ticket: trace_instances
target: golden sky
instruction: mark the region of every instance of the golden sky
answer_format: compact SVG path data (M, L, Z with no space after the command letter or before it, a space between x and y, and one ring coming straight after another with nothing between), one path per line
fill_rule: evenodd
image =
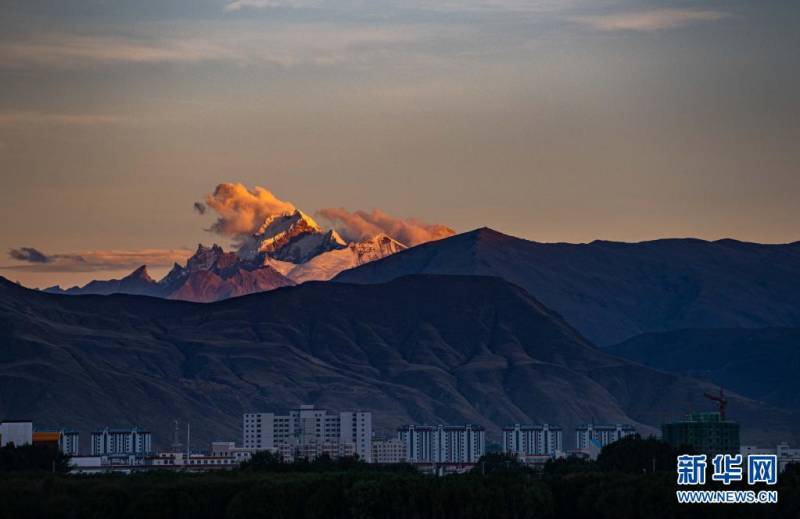
M484 226L538 241L644 240L665 237L734 238L767 243L800 240L800 155L799 6L787 1L477 0L378 0L368 3L345 0L127 0L113 3L71 0L32 2L6 1L0 23L0 248L6 255L0 266L25 265L6 253L25 246L63 257L79 254L96 259L105 271L0 271L31 286L67 285L124 274L139 257L154 261L157 274L201 243L229 242L207 231L214 217L195 213L191 207L224 181L264 187L312 215L321 208L378 209L392 215L417 218L463 231Z

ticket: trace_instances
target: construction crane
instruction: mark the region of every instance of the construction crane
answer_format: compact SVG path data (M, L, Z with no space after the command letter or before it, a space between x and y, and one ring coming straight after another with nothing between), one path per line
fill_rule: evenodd
M723 388L720 387L719 395L715 395L707 393L704 393L705 398L718 403L719 411L721 420L725 421L726 413L726 409L728 402L727 398L725 397Z
M174 424L173 442L171 446L174 452L182 452L182 445L179 439L179 421L175 419Z

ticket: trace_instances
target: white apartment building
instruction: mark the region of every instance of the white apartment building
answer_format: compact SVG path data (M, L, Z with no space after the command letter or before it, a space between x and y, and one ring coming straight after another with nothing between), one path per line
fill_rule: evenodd
M502 432L502 446L504 452L515 455L522 459L532 456L548 455L554 457L563 451L563 432L561 427L547 424L535 425L524 425L516 424L512 427L505 427Z
M332 444L352 445L352 451L365 461L370 462L372 457L372 416L370 412L354 411L331 413L324 409L318 409L311 405L304 405L299 408L289 411L288 415L278 415L274 413L248 413L243 416L243 445L245 449L279 451L289 444L301 450L315 450L307 446L313 444Z
M604 425L589 424L576 427L576 448L579 450L585 450L593 447L597 447L601 448L609 444L617 441L627 436L636 434L636 430L632 426L619 424L613 425Z
M398 438L378 440L373 439L372 444L372 462L382 464L403 463L407 461L406 445L404 441Z
M142 431L136 428L130 429L111 429L107 428L102 430L93 432L91 438L91 453L93 456L116 455L143 454L149 453L153 450L151 444L152 438L151 432L146 431Z
M754 454L776 454L778 457L779 471L783 472L790 463L795 463L800 464L800 448L791 448L788 443L785 442L778 444L776 448L764 448L744 445L740 447L740 452L745 458L749 455Z
M78 456L80 452L79 447L79 433L76 431L61 430L59 438L59 448L63 454L74 456Z
M19 446L32 444L33 430L33 424L29 421L5 421L0 424L0 448L12 443L16 446Z
M339 413L340 418L339 435L339 443L352 444L359 458L369 463L372 462L372 417L370 412L358 411L349 411Z
M460 426L454 426L440 425L436 426L414 425L409 425L398 429L398 439L404 443L407 455L407 461L411 463L476 463L485 452L485 432L483 427L470 425Z

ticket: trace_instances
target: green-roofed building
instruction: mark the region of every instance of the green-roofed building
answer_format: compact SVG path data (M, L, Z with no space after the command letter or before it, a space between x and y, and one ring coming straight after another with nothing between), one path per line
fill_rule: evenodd
M738 423L728 420L723 420L718 412L692 413L682 420L662 425L662 439L675 448L690 446L699 453L711 455L725 453L737 455L740 451L740 431Z

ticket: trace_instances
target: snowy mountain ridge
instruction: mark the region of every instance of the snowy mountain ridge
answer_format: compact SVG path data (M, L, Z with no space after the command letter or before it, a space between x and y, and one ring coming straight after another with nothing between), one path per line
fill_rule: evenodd
M131 293L199 302L212 302L236 296L265 291L313 280L329 280L344 270L368 263L406 249L405 245L382 232L364 241L347 243L335 230L325 230L309 216L298 209L292 212L268 217L257 231L246 238L237 251L226 252L217 243L209 247L200 244L184 266L177 264L159 281L152 280L143 266L121 280L93 281L84 286L63 290L58 286L45 289L49 292L73 295L91 294Z

